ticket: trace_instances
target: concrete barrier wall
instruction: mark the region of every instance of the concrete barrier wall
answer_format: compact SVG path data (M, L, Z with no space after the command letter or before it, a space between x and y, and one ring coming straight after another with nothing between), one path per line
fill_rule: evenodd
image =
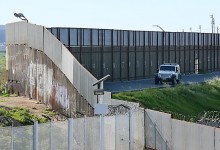
M215 149L213 150L219 150L220 148L220 129L219 128L215 128L215 142L214 140Z
M132 120L131 118L132 124L132 129L133 133L131 134L133 138L132 137L133 143L133 148L134 150L138 150L143 149L145 143L145 139L144 135L145 137L144 131L145 133L144 129L145 131L144 124L145 126L144 111L146 110L142 109L135 109L137 110L133 110L131 114L132 114Z
M115 123L116 125L115 120L116 122L115 117L116 116L107 116L105 117L104 118L104 149L107 150L115 150L116 145L115 144L116 140L115 136L116 138L115 133L116 135L115 128Z
M6 43L7 45L12 44L28 44L28 25L26 21L20 21L22 22L11 23L7 24L5 30L6 28Z
M64 50L65 46L62 46L62 69L61 69L62 71L73 85L73 61L74 57L73 54L72 56L70 52L65 50L65 48Z
M207 150L207 149L211 150L215 150L219 149L220 145L220 130L217 128L212 127L194 123L171 119L170 115L168 114L147 109L146 111L150 119L146 119L146 131L145 129L146 135L146 143L148 147L160 149L165 149L161 147L163 146L155 143L155 131L154 124L150 123L150 120L152 120L155 125L158 129L159 132L166 142L167 141L170 149L175 150ZM158 143L157 139L156 140Z
M8 45L8 51L9 55L8 59L9 67L8 73L9 83L9 87L12 91L11 92L19 95L23 95L27 96L32 99L35 99L49 106L53 109L68 116L77 117L83 114L87 114L89 116L93 115L93 110L90 104L81 95L68 79L56 65L41 51L37 51L34 49L27 47L27 45Z
M171 128L172 130L171 124L172 126L171 121L171 115L166 113L156 111L148 109L146 109L146 112L147 114L150 118L153 123L155 123L156 127L164 140L168 142L168 146L171 147L172 141ZM152 126L151 124L150 129L154 130L153 124ZM154 140L154 135L152 135L150 139L153 140ZM155 133L150 133L153 134ZM154 144L156 143L151 143Z
M6 37L6 43L7 45L12 44L14 44L15 33L15 29L14 28L15 24L13 23L9 23L11 24L8 24L5 26L6 34L7 32Z
M42 26L32 24L25 22L27 21L23 21L21 22L14 23L8 24L6 26L6 35L7 45L19 44L23 44L27 45L33 49L40 50L38 51L43 51L53 62L66 76L76 89L78 93L79 93L88 101L91 106L95 106L94 105L96 98L94 95L93 91L98 87L96 86L93 87L92 84L98 80L88 72L72 55L64 45L45 28Z
M14 38L14 42L17 44L28 44L28 25L26 21L21 21L23 22L19 22L15 23L14 30L15 28L14 32L15 36Z
M33 24L27 24L28 26L28 46L35 49L43 51L44 49L44 27L39 25L37 26Z
M53 36L52 35L48 30L44 30L44 53L58 66L61 70L62 66L62 43L57 39ZM35 28L35 26L32 27ZM38 27L37 25L36 27ZM34 30L33 28L32 30ZM71 63L70 61L69 63Z
M178 120L172 119L172 149L175 150L198 150L196 149L203 150L214 150L214 144L215 138L214 133L214 128L212 127L202 125Z

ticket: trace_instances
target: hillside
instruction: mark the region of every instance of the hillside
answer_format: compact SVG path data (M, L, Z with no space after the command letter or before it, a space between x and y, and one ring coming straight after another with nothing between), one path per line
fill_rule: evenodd
M142 107L159 111L166 112L171 114L173 118L190 121L196 122L201 119L204 115L211 111L213 112L217 112L216 115L220 114L220 78L216 78L211 80L207 81L203 84L196 84L185 86L187 85L179 85L175 88L169 87L171 88L153 89L146 89L142 91L130 92L126 92L115 94L114 93L113 98L123 100L129 101L136 102L140 103ZM219 115L217 119L220 119Z
M5 26L4 25L0 25L0 43L4 43L5 41Z

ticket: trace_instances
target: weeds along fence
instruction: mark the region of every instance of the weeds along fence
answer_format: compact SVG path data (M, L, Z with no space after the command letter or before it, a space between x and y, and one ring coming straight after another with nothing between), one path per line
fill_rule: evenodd
M122 114L118 114L111 116L104 116L102 121L102 116L87 117L77 118L76 119L70 118L68 120L60 122L50 122L46 123L38 124L38 122L34 122L34 125L27 126L13 127L4 127L0 128L0 149L4 150L8 149L17 150L31 150L29 149L38 150L49 150L47 149L56 150L64 149L85 150L139 150L147 148L155 149L160 150L170 150L168 143L164 139L160 133L157 127L150 118L146 112L142 108L137 110L130 110ZM104 134L100 134L103 130Z

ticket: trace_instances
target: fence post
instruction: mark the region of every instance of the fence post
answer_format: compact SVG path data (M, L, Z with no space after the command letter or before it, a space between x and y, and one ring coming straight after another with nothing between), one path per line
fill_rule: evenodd
M84 115L84 150L86 150L86 115Z
M100 118L100 150L104 150L104 117L101 113Z
M73 118L69 118L68 121L68 150L72 150L73 148Z
M50 150L51 150L55 149L53 147L53 137L52 126L52 122L50 120Z
M14 150L14 127L12 122L11 131L11 149Z
M117 113L115 116L115 150L117 149Z
M154 126L155 138L155 150L156 148L156 124L154 122Z
M132 116L132 111L133 110L129 109L129 150L133 150L133 126L132 121L133 123Z
M34 121L33 132L34 133L33 136L33 150L38 150L38 121Z
M146 147L147 140L146 142L147 139L146 138L147 135L146 134L146 112L144 108L144 147L146 150L147 145Z

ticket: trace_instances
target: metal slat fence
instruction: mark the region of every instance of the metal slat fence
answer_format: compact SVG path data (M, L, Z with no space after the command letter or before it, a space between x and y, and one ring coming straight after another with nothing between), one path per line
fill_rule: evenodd
M157 67L162 63L179 63L182 69L181 71L186 74L191 73L201 73L215 71L220 71L219 67L220 61L218 57L220 49L219 47L220 41L219 34L215 33L205 33L183 32L167 32L145 31L114 30L106 29L73 28L72 28L49 28L47 29L53 33L74 55L82 65L86 67L96 78L100 78L108 74L112 75L109 80L113 81L132 80L148 78L152 77L156 72Z

